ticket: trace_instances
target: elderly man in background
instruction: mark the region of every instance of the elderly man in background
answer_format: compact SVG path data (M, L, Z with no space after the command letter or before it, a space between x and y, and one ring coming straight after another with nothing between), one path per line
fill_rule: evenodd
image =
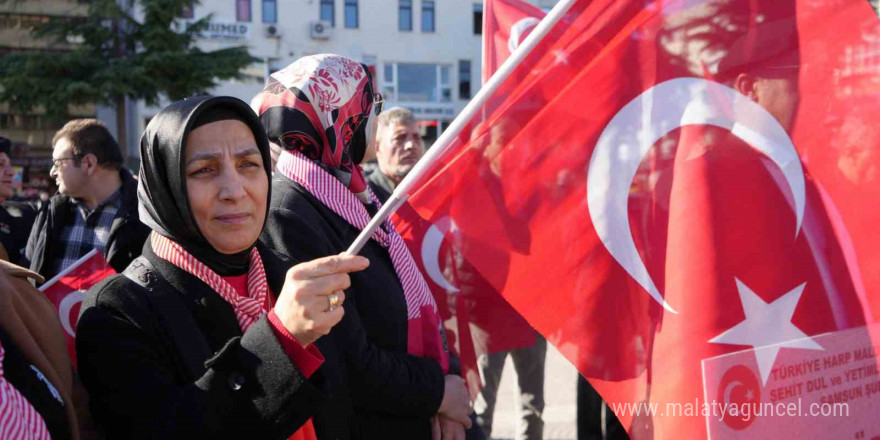
M377 165L367 176L367 182L378 199L383 203L389 198L394 189L413 168L424 153L424 146L415 117L410 110L402 107L395 107L382 112L378 117L378 126L376 135L375 152L377 160Z
M150 231L138 218L137 199L137 183L130 171L122 167L123 160L119 146L102 122L95 119L78 119L68 122L53 138L53 165L50 174L56 181L59 190L39 212L27 243L25 256L30 268L48 280L69 266L94 248L98 248L112 267L120 273L139 254Z

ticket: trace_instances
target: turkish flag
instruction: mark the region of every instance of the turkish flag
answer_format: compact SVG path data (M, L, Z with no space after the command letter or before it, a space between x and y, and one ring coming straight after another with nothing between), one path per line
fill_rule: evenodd
M880 113L879 63L880 21L865 1L676 1L562 0L570 6L557 25L515 68L485 106L419 180L407 203L421 220L447 225L444 237L461 257L448 257L447 274L465 267L498 291L581 371L611 405L633 438L859 438L880 435L876 375L877 310L880 303L880 236L873 231L880 222L880 210L872 207L880 192L880 127L870 119ZM849 417L809 417L812 407L848 403ZM764 406L800 405L800 412L748 417L742 414ZM735 404L737 413L717 413Z
M522 0L485 0L484 4L483 25L483 68L482 80L484 84L499 67L522 42L546 14L535 6Z
M42 285L40 289L53 303L57 308L60 320L66 334L68 350L75 367L76 363L75 343L76 327L84 294L90 288L110 275L116 273L97 249L93 249L69 267Z

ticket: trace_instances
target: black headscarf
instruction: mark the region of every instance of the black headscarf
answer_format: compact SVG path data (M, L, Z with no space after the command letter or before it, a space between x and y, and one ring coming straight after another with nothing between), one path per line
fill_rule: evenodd
M197 259L222 276L242 275L248 271L250 248L233 255L220 253L210 245L199 229L191 210L186 188L185 173L185 142L190 132L199 126L212 122L231 119L242 121L251 129L261 154L268 180L271 175L271 162L268 139L258 117L245 102L233 97L198 96L175 102L165 108L151 120L142 137L140 146L141 162L138 192L140 220L156 232L178 243Z

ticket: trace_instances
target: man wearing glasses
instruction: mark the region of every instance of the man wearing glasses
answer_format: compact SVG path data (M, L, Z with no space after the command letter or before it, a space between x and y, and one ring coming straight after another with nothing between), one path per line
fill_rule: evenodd
M48 280L66 268L94 248L98 248L113 268L120 273L140 252L150 230L139 221L137 207L137 183L130 172L122 166L123 159L118 144L103 124L95 119L76 119L67 123L53 138L53 165L50 174L56 181L59 190L39 212L27 244L25 256L32 270L39 273Z

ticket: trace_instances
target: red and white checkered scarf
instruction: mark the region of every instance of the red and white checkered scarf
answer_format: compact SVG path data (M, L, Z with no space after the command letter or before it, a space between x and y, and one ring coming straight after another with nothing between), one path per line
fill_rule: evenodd
M46 424L43 418L24 396L6 379L3 364L5 357L5 351L0 344L0 439L43 440L51 440Z
M243 333L264 314L268 312L271 306L268 286L264 266L259 253L255 246L250 253L250 265L247 278L248 297L238 295L233 287L219 275L186 251L182 246L166 237L154 232L151 236L151 244L154 252L157 256L196 277L208 285L233 307L235 315Z
M390 221L386 220L384 228L376 228L371 237L389 252L393 266L403 288L408 310L408 354L435 359L440 363L445 372L448 368L448 356L442 324L436 303L423 277L402 238L396 231ZM351 190L319 166L296 150L286 150L281 154L275 170L301 185L326 206L357 229L362 230L367 226L371 217L363 204ZM380 206L380 201L367 189L373 202Z

